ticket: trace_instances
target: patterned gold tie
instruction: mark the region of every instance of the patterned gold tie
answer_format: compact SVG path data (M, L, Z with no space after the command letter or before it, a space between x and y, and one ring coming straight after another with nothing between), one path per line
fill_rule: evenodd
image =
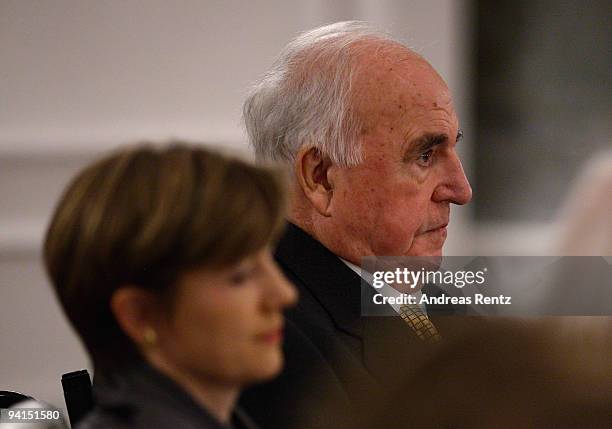
M433 323L429 319L427 316L418 305L409 305L405 304L399 307L401 318L407 323L420 339L428 343L436 343L441 340L441 336Z

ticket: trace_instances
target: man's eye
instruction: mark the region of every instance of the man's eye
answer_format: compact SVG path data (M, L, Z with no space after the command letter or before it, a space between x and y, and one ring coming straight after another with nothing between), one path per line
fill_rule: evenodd
M425 152L419 155L418 160L419 165L423 166L427 166L431 165L433 158L433 149L430 149Z

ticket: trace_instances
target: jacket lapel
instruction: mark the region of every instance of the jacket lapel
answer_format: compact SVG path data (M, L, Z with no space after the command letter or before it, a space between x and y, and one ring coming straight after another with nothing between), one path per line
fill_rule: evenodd
M316 240L296 226L289 223L284 234L279 243L275 255L280 265L294 274L315 298L330 316L336 328L356 337L362 337L362 330L360 318L361 305L360 300L360 277L348 267L335 255Z
M389 307L390 316L378 317L361 317L361 299L371 299L375 291L367 285L362 289L360 276L344 264L339 258L320 243L293 224L289 224L277 247L276 258L285 270L289 270L304 285L330 316L337 329L361 340L362 347L361 356L363 365L376 378L382 381L387 378L387 373L397 367L398 354L406 353L407 348L421 345L419 340L402 319L396 316L394 311Z

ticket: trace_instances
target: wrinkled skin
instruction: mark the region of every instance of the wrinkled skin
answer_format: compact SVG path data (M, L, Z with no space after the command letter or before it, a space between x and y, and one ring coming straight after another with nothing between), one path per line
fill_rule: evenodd
M337 255L359 265L363 256L440 256L446 237L446 226L450 219L450 204L465 204L471 200L471 190L456 151L458 136L458 122L449 90L443 80L425 60L400 47L397 53L383 57L372 55L373 59L366 59L355 82L356 88L355 107L365 124L361 140L363 163L349 168L333 165L326 172L332 189L329 211L325 216L313 215L306 223L311 234ZM428 136L437 143L431 147L424 140Z

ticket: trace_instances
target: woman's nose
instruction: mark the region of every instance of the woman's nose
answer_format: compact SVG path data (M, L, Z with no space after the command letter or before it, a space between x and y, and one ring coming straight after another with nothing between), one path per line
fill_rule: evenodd
M293 305L297 302L298 294L295 287L284 275L274 260L271 258L266 263L267 267L266 268L268 276L267 286L267 300L269 305L278 308L285 308Z

